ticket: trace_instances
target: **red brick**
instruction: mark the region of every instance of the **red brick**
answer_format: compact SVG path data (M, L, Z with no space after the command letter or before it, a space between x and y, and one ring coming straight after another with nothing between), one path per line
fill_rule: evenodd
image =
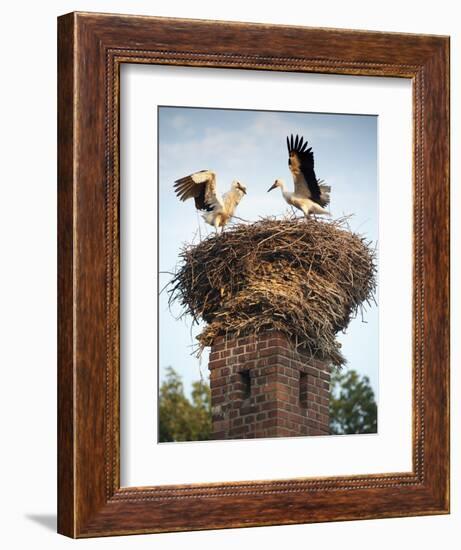
M211 378L210 382L212 388L216 388L220 386L224 386L227 385L228 381L228 378L226 377L213 377L215 378Z
M216 351L212 351L209 356L209 361L210 363L216 361L220 359L220 352Z
M213 431L226 431L227 425L227 421L224 416L224 415L220 414L222 415L212 415L213 429Z
M290 349L290 345L288 341L284 338L280 337L274 337L269 339L268 344L270 346L277 346L288 350Z
M249 425L243 425L233 429L232 431L235 436L242 436L248 432L249 430Z
M282 366L289 367L291 366L291 363L289 359L279 354L272 355L271 353L271 355L267 357L266 362L267 365L276 365L282 367Z
M277 374L279 370L276 366L273 366L267 365L258 370L261 372L261 375L268 375Z
M218 359L220 360L211 361L209 362L209 366L210 370L213 369L224 367L227 365L226 359Z
M242 356L242 360L239 366L243 366L244 368L241 370L250 370L254 369L255 365L255 362L244 356Z
M221 351L226 348L226 343L224 339L225 338L219 337L217 338L215 338L212 348L213 351Z
M262 427L265 428L269 428L274 426L275 424L274 425L275 420L274 419L270 419L262 422Z
M309 376L311 376L315 378L318 378L319 376L319 371L313 367L309 366L307 366L305 370Z
M228 392L228 398L229 400L237 402L241 402L242 398L242 390L234 390L236 391Z
M225 395L215 396L212 395L212 401L214 405L216 405L224 403L225 399Z
M280 355L283 356L284 352L283 348L279 346L271 346L260 350L260 357L267 357L272 355L276 355L276 356Z

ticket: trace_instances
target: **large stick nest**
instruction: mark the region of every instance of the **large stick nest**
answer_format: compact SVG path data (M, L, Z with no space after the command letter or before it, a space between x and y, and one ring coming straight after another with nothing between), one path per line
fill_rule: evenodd
M299 346L304 346L313 357L341 367L345 362L335 335L345 329L354 316L374 299L376 280L375 252L364 238L350 231L344 219L329 222L294 218L281 220L263 219L255 223L234 225L222 234L210 236L196 245L185 245L180 254L180 262L170 285L170 303L179 302L184 314L190 314L196 322L205 321L207 325L198 337L200 348L212 345L214 338L223 335L236 336L274 329L286 334Z

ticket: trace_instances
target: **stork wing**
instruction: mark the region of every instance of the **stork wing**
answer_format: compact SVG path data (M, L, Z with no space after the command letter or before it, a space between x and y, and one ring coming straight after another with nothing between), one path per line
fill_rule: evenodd
M308 143L303 137L299 138L297 134L295 140L291 134L290 140L287 136L287 143L289 155L289 167L294 179L295 189L295 194L306 197L320 204L322 201L320 188L314 170L314 155L310 146L308 149Z
M202 210L211 211L215 205L222 205L222 200L216 189L216 175L213 171L203 170L176 180L174 186L176 194L181 202L194 197L196 209Z

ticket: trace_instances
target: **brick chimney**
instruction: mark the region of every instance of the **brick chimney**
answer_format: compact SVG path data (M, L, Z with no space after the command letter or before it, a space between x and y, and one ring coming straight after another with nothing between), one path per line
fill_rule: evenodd
M296 348L284 334L274 331L268 331L257 336L216 338L212 347L209 361L213 428L212 439L231 439L291 436L325 435L329 434L329 398L330 370L326 364L309 358L308 354Z

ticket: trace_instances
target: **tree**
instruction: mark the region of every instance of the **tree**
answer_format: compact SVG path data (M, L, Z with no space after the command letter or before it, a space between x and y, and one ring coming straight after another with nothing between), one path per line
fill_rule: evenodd
M349 370L345 372L337 370L333 374L331 380L330 415L330 432L333 434L350 434L377 433L377 407L374 394L368 376L361 376L354 370Z
M209 385L202 380L196 381L192 384L191 401L185 396L182 379L173 368L168 367L166 379L160 387L159 404L159 442L209 440L211 433L211 399Z

